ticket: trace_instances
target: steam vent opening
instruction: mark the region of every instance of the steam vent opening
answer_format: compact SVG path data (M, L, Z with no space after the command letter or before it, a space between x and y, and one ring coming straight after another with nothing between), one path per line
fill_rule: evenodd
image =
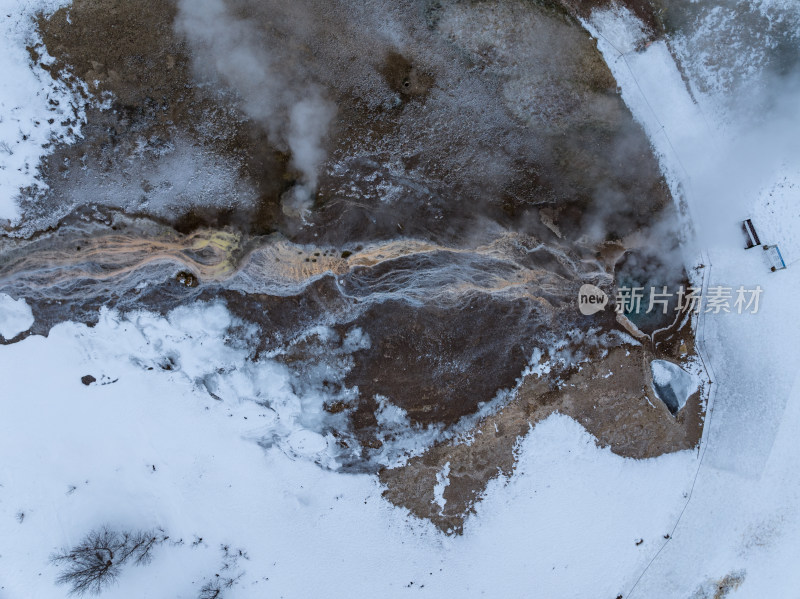
M677 297L676 291L680 285L688 286L686 275L680 261L671 250L662 254L660 249L652 248L639 248L632 250L627 250L615 267L619 290L626 289L639 297L638 301L630 301L625 310L625 316L642 331L649 334L668 326L676 319Z
M683 408L689 397L697 391L698 383L695 377L675 364L664 360L652 360L651 366L654 393L667 407L673 415Z

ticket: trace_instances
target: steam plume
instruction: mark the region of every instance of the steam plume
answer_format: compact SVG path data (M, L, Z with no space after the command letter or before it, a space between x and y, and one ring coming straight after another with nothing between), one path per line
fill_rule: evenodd
M291 165L300 173L299 182L283 199L283 210L287 215L300 216L311 207L318 180L318 170L326 155L323 142L336 111L335 105L324 97L323 89L270 53L260 39L263 34L253 24L232 14L223 0L180 0L176 25L177 31L185 36L192 49L198 75L222 83L237 93L241 100L244 112L265 127L271 142L278 148L291 154Z

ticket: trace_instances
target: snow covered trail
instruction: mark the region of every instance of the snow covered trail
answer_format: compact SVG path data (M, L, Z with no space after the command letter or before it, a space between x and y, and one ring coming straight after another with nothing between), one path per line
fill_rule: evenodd
M664 597L689 596L700 587L711 597L717 585L725 576L738 573L745 577L734 597L787 597L798 583L794 559L800 549L797 532L800 525L797 508L800 491L800 468L795 457L800 454L800 377L800 356L794 332L800 330L800 319L794 299L800 286L800 272L796 268L771 274L761 249L744 250L738 247L709 249L710 285L760 285L763 289L761 310L756 315L707 314L704 335L716 387L712 412L707 419L707 448L692 498L670 543L643 577L633 597ZM771 230L764 220L763 232Z

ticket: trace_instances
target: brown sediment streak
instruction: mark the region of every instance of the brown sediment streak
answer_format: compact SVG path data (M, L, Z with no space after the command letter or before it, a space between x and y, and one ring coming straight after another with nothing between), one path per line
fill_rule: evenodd
M352 265L367 266L372 266L384 261L398 258L410 255L441 250L445 250L454 252L463 251L416 240L395 240L380 244L370 246L352 256L349 261ZM469 250L473 252L476 250Z
M578 275L576 264L564 256L569 274L565 277L549 270L524 264L527 252L541 248L532 237L507 232L490 243L473 247L450 247L415 239L396 240L370 244L343 258L339 250L300 246L281 238L251 243L248 251L239 264L239 270L260 284L296 288L323 274L348 275L350 282L371 293L390 293L434 299L467 295L474 292L507 294L538 299L543 292L560 295L564 292L565 280ZM408 263L401 259L424 258L424 264ZM384 269L369 272L389 262L395 262Z
M336 250L297 245L285 239L273 238L268 242L253 249L242 262L241 267L256 270L268 280L278 279L287 282L291 281L298 283L326 273L343 274L355 267L371 267L387 261L414 255L438 251L446 251L456 253L483 253L482 248L472 249L457 249L417 240L394 240L370 245L349 255L346 259ZM257 258L258 265L253 264Z
M170 231L154 236L123 234L82 235L77 232L41 237L29 242L6 243L0 254L0 282L24 280L28 285L37 287L50 286L76 279L104 280L123 276L147 265L159 262L173 262L191 269L200 277L207 280L219 280L227 278L235 269L235 255L240 249L241 237L231 232L206 230L185 236Z
M499 259L508 259L513 249L519 249L525 241L531 242L532 238L516 233L504 233L489 243L473 247L449 247L418 240L395 240L367 247L350 258L349 263L366 266L371 266L386 260L394 259L408 255L439 251L445 251L453 253L476 254L495 257Z
M489 258L507 263L508 273L483 272L480 284L457 274L435 293L463 294L478 290L485 293L510 292L529 295L526 287L535 285L538 292L557 289L563 278L546 270L526 267L519 263L519 256L538 247L532 238L508 233L487 244L472 248L454 248L418 240L396 240L368 245L348 255L337 249L295 244L277 235L247 239L228 230L202 230L184 236L170 229L159 232L96 233L77 230L61 230L27 241L0 241L0 283L32 288L43 288L85 279L103 281L122 278L146 266L161 263L192 271L203 282L223 282L243 270L250 278L266 285L300 286L324 274L343 275L361 268L369 269L388 261L440 252Z

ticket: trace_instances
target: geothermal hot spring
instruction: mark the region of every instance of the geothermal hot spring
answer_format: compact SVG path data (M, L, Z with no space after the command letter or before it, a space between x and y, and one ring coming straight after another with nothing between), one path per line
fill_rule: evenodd
M129 320L176 317L194 308L212 325L220 310L229 316L219 338L238 360L191 370L162 338L140 368L183 372L215 401L249 400L272 422L255 441L336 471L370 473L382 482L386 499L452 534L459 533L490 480L514 472L516 443L535 423L556 412L572 417L618 456L644 458L695 447L701 438L705 387L699 383L676 405L665 405L654 390L667 368L698 370L694 316L670 308L669 316L616 315L614 298L620 285L702 285L703 269L685 271L681 250L686 225L645 134L620 97L615 79L582 22L591 3L553 2L279 2L229 1L125 2L78 0L35 18L37 41L28 48L32 63L61 90L50 104L60 132L52 135L35 180L19 197L20 218L7 223L0 238L0 293L28 301L35 324L5 344L48 332L64 320L94 325L110 312ZM281 424L284 406L257 383L266 366L288 373L299 431ZM591 316L578 311L577 291L589 282L610 296L608 308ZM633 2L650 41L664 35L664 24ZM245 394L237 376L252 381ZM436 486L445 469L449 484ZM86 384L101 384L100 372Z

